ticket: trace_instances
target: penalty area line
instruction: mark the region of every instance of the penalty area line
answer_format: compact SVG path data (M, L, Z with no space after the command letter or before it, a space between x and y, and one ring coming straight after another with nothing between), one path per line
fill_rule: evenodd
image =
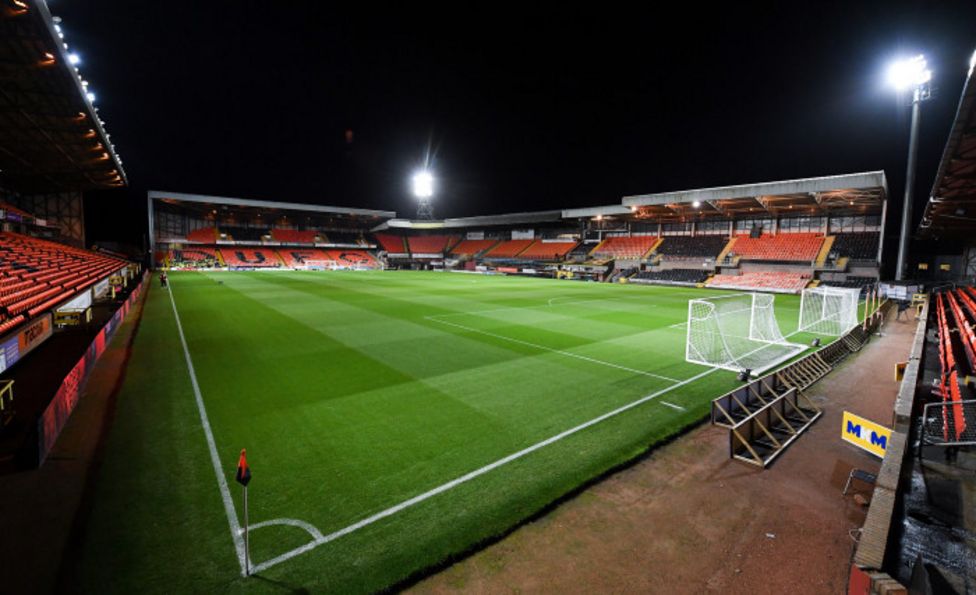
M681 380L600 360L586 356L533 343L482 330L429 316L424 316L426 320L495 338L501 340L523 345L577 359L645 376L676 383L681 382Z
M334 540L395 514L474 479L491 471L606 420L616 416L678 388L700 379L720 369L711 368L696 375L634 401L553 436L459 477L336 531L252 567L252 572L256 573L268 569Z

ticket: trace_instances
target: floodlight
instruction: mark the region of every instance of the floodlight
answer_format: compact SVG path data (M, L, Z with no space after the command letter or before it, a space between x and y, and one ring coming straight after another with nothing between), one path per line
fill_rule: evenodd
M888 70L888 82L899 91L912 90L911 106L912 112L908 159L899 245L895 275L897 281L903 281L908 250L909 229L911 222L911 211L916 169L920 103L931 98L929 83L933 77L922 54L913 57L893 63Z
M694 208L698 208L701 206L701 202L697 200L693 201L692 205Z
M931 80L931 71L927 69L927 64L923 55L918 55L914 57L892 63L888 70L888 82L898 90L905 90L923 85Z
M90 91L86 93L86 97L90 103L94 103L96 99L96 97L94 93Z
M76 53L71 53L67 56L69 64L75 65L79 64L81 60L80 59L79 55Z
M432 174L425 170L423 170L415 174L412 179L414 195L419 198L430 198L433 194L433 184L434 180Z

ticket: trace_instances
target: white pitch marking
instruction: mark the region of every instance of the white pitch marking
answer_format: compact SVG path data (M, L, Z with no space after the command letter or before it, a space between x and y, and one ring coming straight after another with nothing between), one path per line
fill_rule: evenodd
M606 413L482 467L359 521L344 528L259 564L251 569L255 573L265 570L331 541L360 529L422 502L434 496L447 491L551 444L658 397L664 394L719 370L718 368L713 368Z
M674 409L682 411L686 411L688 410L684 407L665 401L659 401L661 404Z
M360 521L266 561L252 568L252 572L256 573L270 568L313 549L403 510L473 479L490 471L564 438L619 414L682 386L700 379L722 369L713 367L694 376L651 394L600 416L496 461L428 491L375 514ZM799 331L786 335L787 339Z
M482 310L449 313L426 316L429 319L459 316L474 315L506 311L553 307L552 300L564 298L550 298L548 305L524 306L505 307ZM626 300L629 298L614 298L610 298L581 300L564 304L554 304L557 305L567 305L598 302L604 302L610 300ZM658 306L651 304L641 305L642 307L653 308Z
M623 406L466 474L339 530L324 536L313 525L291 519L276 519L260 523L255 526L265 526L273 524L293 524L301 527L314 536L318 533L311 542L257 565L252 565L251 572L255 574L270 568L313 549L444 492L571 435L658 397L680 387L720 370L717 366L712 368ZM202 400L173 296L171 283L170 296L201 417L215 470L241 566L242 576L244 573L244 560L241 530L220 464L213 437ZM501 339L523 343L554 352L560 351L497 335L492 335ZM463 326L426 317L436 322L456 326ZM573 357L588 358L569 353L559 352ZM590 360L615 367L619 366L596 360ZM649 373L633 370L643 375ZM485 332L469 328L474 332ZM786 335L793 336L796 332Z
M245 573L245 556L243 539L236 511L221 465L214 438L197 379L173 295L173 284L169 283L168 291L179 333L192 386L201 422L209 448L212 463L218 484L241 569L242 574Z
M605 366L659 379L677 383L682 381L677 379L604 361L562 350L552 348L482 330L451 322L437 319L433 317L425 317L425 319L441 324L447 325L499 339L543 350Z
M283 525L299 527L311 535L313 539L322 539L323 536L320 530L310 523L296 519L282 518L278 519L273 519L250 525L249 530L252 531L267 526ZM239 533L243 534L242 528Z

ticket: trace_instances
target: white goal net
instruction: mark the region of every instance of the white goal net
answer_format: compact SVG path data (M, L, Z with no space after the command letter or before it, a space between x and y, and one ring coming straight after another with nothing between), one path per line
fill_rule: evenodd
M791 358L805 350L806 346L788 342L782 334L775 316L773 294L744 293L726 296L689 300L686 351L686 361L736 371L748 369L757 374Z
M306 259L304 263L306 270L335 270L339 268L338 263L334 260L328 260Z
M840 336L858 324L858 308L860 292L860 288L846 288L825 286L806 289L802 291L799 327L800 331L826 335Z

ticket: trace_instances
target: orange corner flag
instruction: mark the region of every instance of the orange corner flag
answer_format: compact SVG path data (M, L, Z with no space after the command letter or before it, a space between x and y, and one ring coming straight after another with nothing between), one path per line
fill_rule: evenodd
M246 487L251 479L251 472L246 459L246 449L242 449L235 478L237 482Z

